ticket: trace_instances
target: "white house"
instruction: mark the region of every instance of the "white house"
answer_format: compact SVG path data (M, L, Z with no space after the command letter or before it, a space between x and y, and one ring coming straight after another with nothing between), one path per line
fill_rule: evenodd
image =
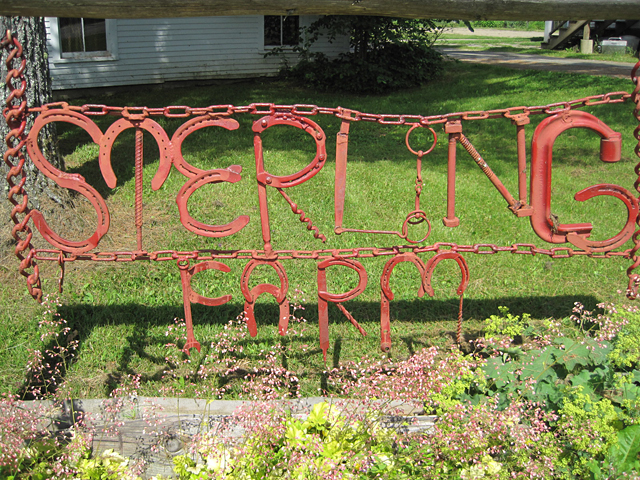
M276 75L283 60L276 56L264 57L265 53L276 47L287 47L297 42L298 28L312 23L318 16L273 16L253 15L246 16L145 19L102 19L49 17L45 19L53 89L58 90L146 84L204 79L229 79ZM349 49L347 37L336 39L332 44L323 38L315 44L315 49L333 57ZM297 58L292 52L287 54L292 62Z

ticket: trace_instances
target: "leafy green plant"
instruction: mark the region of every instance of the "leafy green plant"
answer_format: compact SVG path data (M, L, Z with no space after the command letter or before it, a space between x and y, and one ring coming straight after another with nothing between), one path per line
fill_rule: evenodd
M78 461L75 467L77 472L73 477L83 480L114 480L138 478L131 475L129 468L129 459L123 457L113 450L109 449L102 452L96 456L86 455Z
M627 323L619 333L614 347L609 356L610 361L618 368L628 370L640 367L640 313L636 306L614 312L614 316L627 320Z
M278 425L258 429L246 439L243 444L232 445L219 438L219 432L204 437L198 445L197 452L202 461L198 462L185 455L174 458L175 470L181 480L192 480L216 477L235 479L276 479L286 475L295 478L313 479L328 478L337 472L360 472L360 479L383 477L393 479L409 478L406 471L411 469L411 462L405 465L407 458L393 449L398 437L394 430L382 428L373 411L360 416L326 402L322 402L313 406L307 417L303 419L287 414Z
M604 398L595 402L590 395L583 393L583 387L576 387L566 391L562 401L562 406L558 412L557 431L565 445L564 450L559 460L559 465L566 478L585 478L594 464L602 463L609 449L617 443L617 430L616 426L619 418L611 402Z
M633 471L640 472L640 425L630 425L617 433L617 441L610 446L605 463L611 466L609 469L619 474Z
M441 54L435 50L420 44L389 44L371 53L365 58L357 57L350 53L341 55L338 59L331 60L321 55L316 55L310 59L304 59L290 69L285 75L325 91L334 89L355 94L380 94L385 92L419 86L437 77L443 71L443 62Z
M529 326L531 316L525 313L521 317L510 313L508 307L504 306L499 306L498 309L501 315L492 315L487 319L485 321L484 333L486 338L487 338L497 335L504 335L510 337L514 337L521 336Z

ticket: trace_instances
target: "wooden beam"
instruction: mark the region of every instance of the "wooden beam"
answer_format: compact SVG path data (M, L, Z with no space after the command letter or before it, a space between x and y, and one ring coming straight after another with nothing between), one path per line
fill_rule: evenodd
M333 14L340 15L377 15L413 18L429 18L471 20L567 20L609 18L640 19L640 0L0 0L0 16L44 16L110 18L151 18L207 16L248 15L262 14L279 15Z

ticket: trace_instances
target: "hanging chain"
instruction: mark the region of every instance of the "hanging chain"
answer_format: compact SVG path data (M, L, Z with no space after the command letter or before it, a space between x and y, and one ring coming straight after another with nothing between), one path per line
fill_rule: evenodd
M20 261L19 272L26 277L29 293L40 302L42 296L42 292L38 266L35 260L35 250L31 242L33 234L28 224L30 213L27 194L23 188L26 181L26 173L23 168L25 161L24 148L27 136L25 132L27 115L26 88L26 80L24 74L26 63L20 43L8 32L0 44L8 53L6 63L8 74L6 78L6 86L10 93L6 101L6 106L2 111L9 129L6 139L7 150L4 155L4 160L9 168L6 178L9 186L8 198L12 205L11 218L15 225L12 230L13 237L16 241L15 254ZM20 65L16 69L15 64Z
M88 104L76 106L63 102L50 103L39 107L30 108L28 113L40 113L54 109L74 111L87 116L100 116L111 115L127 117L133 110L137 114L150 117L159 116L169 118L187 118L198 116L228 117L236 114L269 115L277 113L288 113L299 116L307 117L315 115L331 115L341 119L370 122L386 125L412 125L431 126L458 120L470 121L503 118L511 119L523 115L553 115L588 106L607 104L623 103L633 97L628 92L620 91L585 97L569 101L538 106L523 106L483 111L465 111L431 116L400 114L378 114L366 113L340 107L324 107L304 104L280 105L269 103L253 103L245 106L223 105L215 105L203 107L172 106L155 108L145 107L121 107L99 104Z
M637 255L640 248L640 216L635 220L639 228L633 235L634 246L629 253L633 263L627 270L627 274L629 277L629 282L627 290L627 297L631 299L637 298L638 294L638 289L640 285L640 274L634 272L640 265L640 256ZM640 84L637 74L640 64L638 60L631 73L631 77L635 86L632 95L632 100L635 104L634 115L638 122L634 132L634 136L637 141L635 148L636 156L640 157ZM640 195L640 160L635 167L635 172L637 177L634 183L634 187Z

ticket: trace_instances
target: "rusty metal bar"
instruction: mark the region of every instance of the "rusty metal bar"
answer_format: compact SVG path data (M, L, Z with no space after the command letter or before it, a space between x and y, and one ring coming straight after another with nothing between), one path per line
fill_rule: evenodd
M350 120L343 118L341 124L340 130L336 139L336 162L335 173L334 196L335 222L335 233L339 235L343 231L342 227L343 223L346 186L346 180L347 160Z
M530 124L530 119L528 115L520 115L512 119L512 123L517 126L517 141L518 163L518 175L519 197L520 204L527 204L527 198L526 153L526 148L525 125Z
M135 130L135 220L137 247L138 251L143 251L142 237L143 217L143 130L137 127Z
M491 169L486 162L464 134L460 134L459 140L461 144L473 159L487 177L505 199L509 205L510 208L514 210L517 209L517 203L515 199L506 188L504 185Z
M455 227L459 226L460 220L455 215L455 189L456 167L456 147L462 132L462 126L460 120L452 120L445 123L445 133L449 134L448 148L447 193L447 214L443 221L444 225L448 227Z

